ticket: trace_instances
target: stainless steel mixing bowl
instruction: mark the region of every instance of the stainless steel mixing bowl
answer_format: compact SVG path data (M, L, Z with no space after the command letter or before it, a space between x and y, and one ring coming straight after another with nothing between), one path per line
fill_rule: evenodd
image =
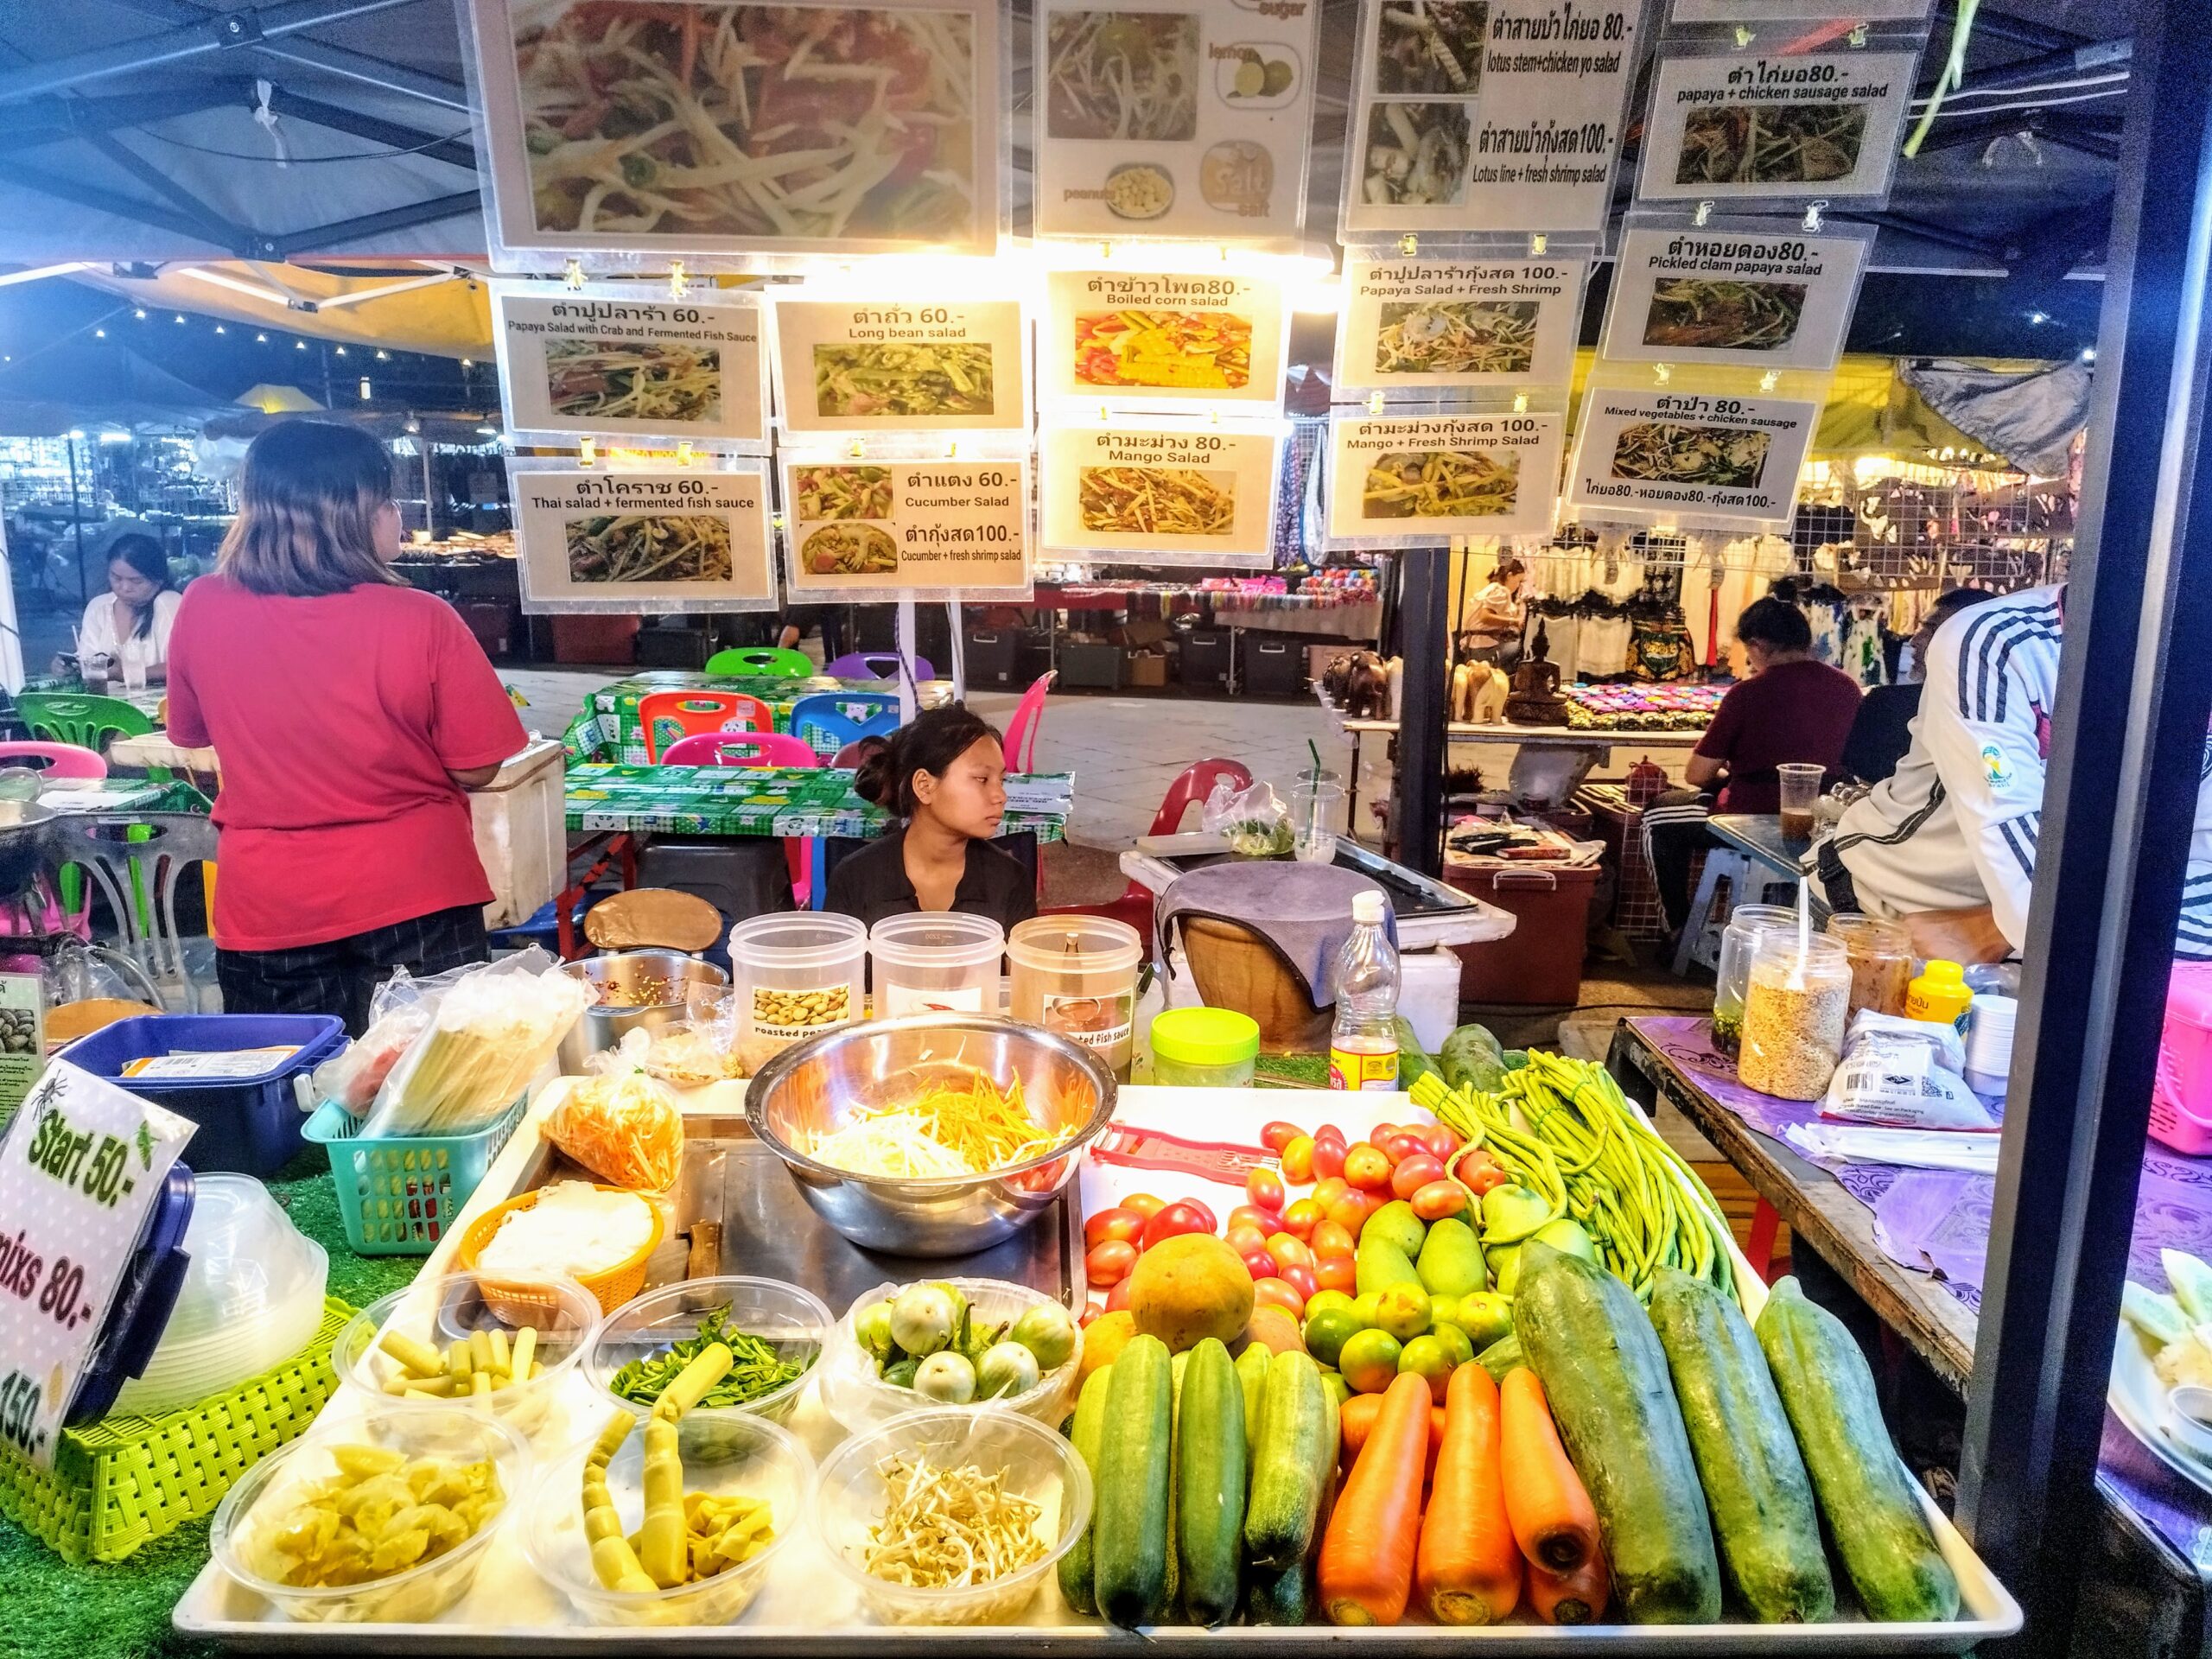
M728 986L728 976L715 965L677 950L656 949L611 953L565 963L564 971L582 981L600 997L613 991L621 1000L621 1005L594 1003L563 1037L557 1057L563 1073L581 1075L588 1055L613 1046L631 1029L658 1030L690 1018L687 993ZM666 987L660 995L647 1002L631 1002L641 987L655 984Z
M1084 1148L1101 1134L1114 1115L1115 1078L1093 1052L1054 1033L1001 1017L953 1012L849 1024L785 1049L765 1064L749 1086L747 1111L754 1134L782 1159L808 1203L838 1232L865 1249L913 1256L957 1255L988 1248L1033 1221L1076 1177ZM1050 1155L982 1175L899 1181L860 1175L821 1163L800 1149L817 1131L835 1129L858 1110L905 1103L931 1082L963 1086L979 1071L1004 1089L1019 1078L1026 1107L1040 1123L1069 1135Z

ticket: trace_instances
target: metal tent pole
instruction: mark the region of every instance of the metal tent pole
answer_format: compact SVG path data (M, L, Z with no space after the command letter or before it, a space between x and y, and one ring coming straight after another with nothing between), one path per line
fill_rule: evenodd
M2028 1609L2027 1650L2065 1652L2101 1506L2093 1488L2189 840L2212 710L2212 458L2198 443L2212 391L2212 346L2205 329L2212 234L2212 56L2194 0L2156 0L2142 8L2133 58L2075 556L2023 987L1961 1477L1960 1513L1980 1551Z
M1433 878L1442 870L1442 820L1446 750L1447 593L1446 548L1411 550L1400 556L1399 647L1402 660L1397 749L1398 858L1408 867Z

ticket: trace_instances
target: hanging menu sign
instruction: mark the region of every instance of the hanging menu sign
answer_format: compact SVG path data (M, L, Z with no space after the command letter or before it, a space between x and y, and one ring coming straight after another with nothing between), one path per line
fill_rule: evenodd
M783 472L791 588L799 597L901 597L958 592L969 596L1028 595L1033 560L1027 460L911 462L824 458L786 457Z
M1821 408L1816 402L1592 389L1586 401L1567 498L1567 509L1655 518L1669 524L1783 527L1790 519L1802 467Z
M1335 387L1341 393L1401 390L1422 392L1529 384L1566 385L1572 378L1586 262L1573 258L1511 260L1372 259L1347 255L1344 282L1344 304L1338 334Z
M1365 0L1355 68L1356 105L1348 150L1342 230L1347 238L1416 232L1598 231L1605 222L1626 99L1637 59L1643 0L1561 4L1559 0L1435 0L1414 7L1389 0Z
M1768 56L1738 54L1663 58L1659 66L1644 137L1639 197L1647 200L1789 200L1881 197L1889 186L1916 72L1917 55L1909 53L1847 52Z
M146 1222L163 1192L170 1168L197 1128L193 1122L61 1059L32 1089L0 1139L0 1442L41 1469L54 1468L56 1440L73 1395L89 1367L116 1296L130 1273Z
M1566 428L1561 415L1439 415L1417 417L1336 416L1331 427L1328 533L1332 543L1382 545L1429 545L1450 537L1544 535L1554 528Z
M1019 300L931 301L777 298L773 305L778 410L785 433L791 435L1028 429L1027 327Z
M1279 430L1237 431L1217 426L1180 428L1060 426L1046 429L1042 439L1044 543L1052 551L1162 563L1271 563L1273 551L1274 492L1283 442Z
M1045 398L1077 399L1120 409L1219 407L1249 413L1255 404L1279 413L1283 393L1287 315L1279 283L1236 275L1126 270L1055 270L1046 276L1047 306L1039 342L1039 395Z
M1317 0L1236 0L1232 4L1127 0L1107 10L1038 0L1034 56L1037 113L1034 222L1038 236L1290 241L1301 232L1316 81Z
M535 293L499 283L493 287L493 325L507 434L518 441L571 442L581 435L627 442L643 438L760 446L766 435L767 386L761 351L760 307L756 296L707 289L678 301L642 285L596 284L575 291L540 284Z
M1776 22L1796 23L1807 20L1808 9L1805 0L1672 0L1671 20L1679 24ZM1896 21L1912 22L1926 20L1931 11L1933 0L1837 0L1813 10L1847 16L1856 22Z
M767 608L775 603L765 472L688 469L628 472L563 467L543 467L510 462L510 490L524 611L681 613Z
M1868 242L1861 237L1812 237L1793 230L1751 232L1712 226L1694 228L1630 229L1618 257L1600 355L1621 360L1716 363L1775 369L1833 370L1842 350Z

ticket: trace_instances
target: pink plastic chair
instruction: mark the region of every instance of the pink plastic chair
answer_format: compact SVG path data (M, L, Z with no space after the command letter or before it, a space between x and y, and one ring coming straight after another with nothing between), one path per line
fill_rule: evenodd
M820 766L823 760L805 740L785 734L765 733L713 733L689 735L674 743L661 755L659 764L672 766L751 766L812 768Z
M1185 768L1171 784L1148 833L1156 836L1177 834L1190 806L1203 804L1221 778L1230 778L1239 790L1249 788L1254 779L1248 768L1237 761L1216 758L1200 760Z
M674 741L689 735L739 732L773 733L774 714L768 703L749 694L701 688L651 693L639 701L638 709L648 763L660 763L665 728L675 728Z
M109 768L103 756L92 750L71 744L35 741L0 742L0 766L29 765L48 777L60 779L96 780L105 779Z
M1008 727L1004 752L1007 771L1018 772L1033 772L1034 750L1045 704L1052 683L1057 677L1057 671L1050 671L1030 685L1024 692Z

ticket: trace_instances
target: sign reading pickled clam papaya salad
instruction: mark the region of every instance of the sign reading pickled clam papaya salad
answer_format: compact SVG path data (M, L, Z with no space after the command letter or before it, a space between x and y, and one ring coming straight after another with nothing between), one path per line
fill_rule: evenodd
M1280 408L1283 391L1286 315L1281 287L1271 281L1222 273L1119 270L1059 270L1046 276L1047 306L1039 345L1040 397L1087 401L1118 409L1213 405Z
M1029 594L1032 559L1028 464L1026 460L899 461L828 455L785 457L783 474L791 587L796 595L908 595L960 590L963 594Z
M1037 235L1287 241L1300 233L1316 83L1316 0L1118 0L1108 6L1037 0L1034 57L1037 111L1035 223Z
M1277 428L1241 430L1214 425L1172 428L1066 425L1050 426L1042 435L1044 543L1052 551L1094 556L1106 554L1169 563L1266 563L1272 557L1274 492L1283 438Z
M785 297L776 294L773 305L779 413L785 433L796 435L916 431L1026 430L1029 423L1025 322L1020 302Z
M1452 536L1511 536L1548 532L1555 518L1565 421L1558 413L1456 414L1402 417L1338 416L1332 423L1328 533L1332 543L1400 545L1431 544Z
M1817 423L1821 405L1809 402L1593 388L1586 400L1567 497L1567 509L1633 513L1662 523L1721 527L1785 525L1791 518L1802 467Z
M1918 64L1913 53L1847 52L1666 57L1659 64L1644 137L1638 197L1649 200L1779 200L1878 197L1889 188Z
M561 440L588 435L626 442L642 437L707 440L758 446L766 436L767 385L761 348L761 313L756 297L707 288L676 301L659 285L603 283L573 291L551 286L494 283L492 298L506 431L514 438Z
M1335 386L1339 392L1402 390L1414 391L1525 385L1567 385L1572 377L1586 261L1549 257L1522 260L1376 259L1348 255L1344 281L1344 307L1338 332Z
M477 0L470 8L493 181L494 250L557 256L598 251L622 254L867 253L932 249L988 254L996 245L1005 183L1000 164L1004 51L996 0L870 0L870 4L718 3L705 0Z
M518 459L508 465L524 610L675 613L769 607L775 602L766 474L759 461L739 470L706 470L701 467L620 471Z
M1630 228L1618 254L1600 355L1617 360L1719 363L1763 368L1832 370L1841 352L1868 244L1863 238L1811 236L1792 226L1781 231L1749 230L1738 219L1726 226Z

